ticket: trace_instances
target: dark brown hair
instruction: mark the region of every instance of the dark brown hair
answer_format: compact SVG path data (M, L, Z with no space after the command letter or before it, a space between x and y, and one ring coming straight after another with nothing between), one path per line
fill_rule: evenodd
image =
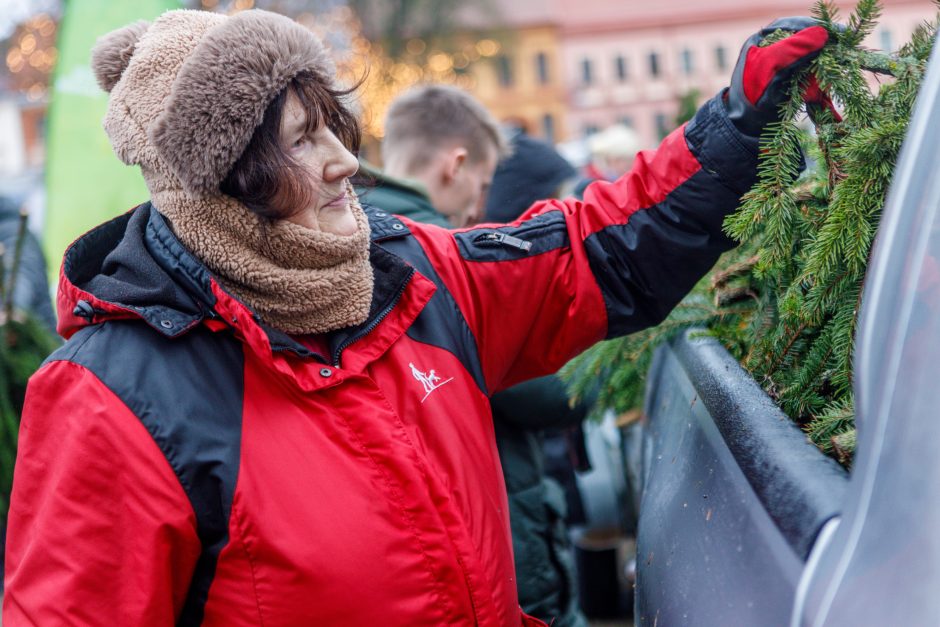
M300 72L268 105L261 123L255 131L248 145L219 187L222 192L240 201L256 214L273 219L284 219L308 206L317 192L316 183L304 167L290 156L280 138L280 125L288 94L293 90L307 115L305 132L312 133L324 123L350 152L357 155L361 139L361 130L357 120L348 109L344 101L358 86L345 90L334 90L312 72Z

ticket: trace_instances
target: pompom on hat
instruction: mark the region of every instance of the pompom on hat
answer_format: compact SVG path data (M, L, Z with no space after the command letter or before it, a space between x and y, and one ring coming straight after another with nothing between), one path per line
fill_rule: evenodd
M193 196L213 195L249 143L270 102L299 72L308 71L332 88L336 69L321 42L313 33L284 16L261 10L245 11L230 17L203 11L181 10L167 12L152 23L139 21L101 37L92 52L92 67L100 86L111 94L104 125L116 153L123 162L141 167L152 193L166 188L181 188Z

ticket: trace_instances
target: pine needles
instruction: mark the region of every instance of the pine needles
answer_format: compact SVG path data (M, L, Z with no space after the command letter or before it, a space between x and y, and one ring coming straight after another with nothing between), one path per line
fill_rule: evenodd
M781 122L770 126L763 135L758 183L743 197L740 209L725 220L725 231L743 245L722 258L710 278L704 279L661 326L597 346L571 364L564 373L575 395L583 394L598 380L602 381L598 404L622 413L641 406L644 376L653 348L682 329L699 325L720 340L777 402L823 450L849 464L855 441L852 387L852 356L862 283L886 195L938 24L924 24L894 56L862 48L862 41L875 29L881 10L878 0L862 0L841 27L837 8L829 1L818 1L811 13L831 34L825 50L795 82L790 99L781 107ZM810 110L808 125L801 114L803 89L811 71L839 104L844 119L837 123L828 111ZM811 165L800 175L804 152ZM878 80L875 91L868 85L873 74Z
M5 523L12 485L14 464L16 457L19 426L28 379L40 366L45 357L57 348L60 340L29 314L14 308L13 292L19 270L26 230L27 215L23 213L20 217L18 233L14 245L13 257L9 265L5 262L3 248L0 244L0 349L0 522ZM7 265L11 267L10 272L5 272Z

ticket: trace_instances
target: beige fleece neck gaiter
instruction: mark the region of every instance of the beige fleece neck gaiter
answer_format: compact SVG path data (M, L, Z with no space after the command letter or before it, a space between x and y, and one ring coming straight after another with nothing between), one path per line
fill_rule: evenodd
M154 193L153 202L159 212L167 218L180 241L206 265L225 289L240 299L256 312L265 323L289 334L318 334L358 324L366 319L370 307L374 281L369 256L369 222L350 188L349 201L358 226L356 234L345 236L316 231L282 220L274 221L259 217L233 198L223 195L194 199L178 189Z

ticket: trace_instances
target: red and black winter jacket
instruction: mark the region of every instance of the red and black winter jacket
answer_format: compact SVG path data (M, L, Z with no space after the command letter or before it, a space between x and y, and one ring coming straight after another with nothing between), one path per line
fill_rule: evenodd
M369 210L376 289L368 321L330 336L330 354L320 355L264 324L181 245L161 215L148 203L87 233L65 253L58 301L61 332L69 339L31 379L22 424L7 538L3 625L470 625L501 626L535 624L518 609L504 488L490 418L488 395L524 380L550 372L599 339L624 334L659 322L730 245L720 226L754 179L757 147L732 128L719 101L712 101L686 126L670 135L657 151L640 154L632 171L616 182L592 184L581 201L547 201L536 205L515 224L450 231Z

